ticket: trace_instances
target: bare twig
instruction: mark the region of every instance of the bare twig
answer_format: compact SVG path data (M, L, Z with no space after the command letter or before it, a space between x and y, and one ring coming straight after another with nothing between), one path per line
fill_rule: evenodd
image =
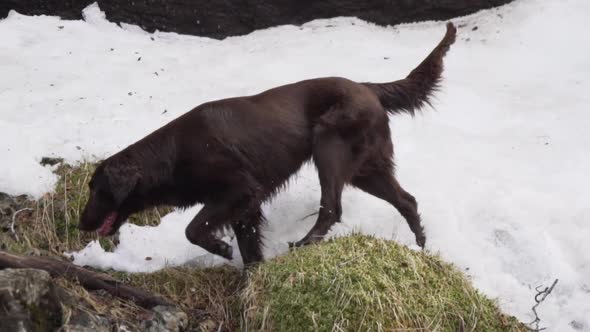
M536 287L535 289L537 293L534 298L536 303L532 308L532 310L536 318L530 323L528 325L534 325L534 327L527 328L531 331L537 332L547 329L545 328L539 328L539 324L541 320L537 312L537 307L545 300L547 296L551 293L558 282L556 278L550 287L546 287L541 290L541 286Z
M70 248L69 247L69 232L67 231L69 228L69 222L68 201L67 195L68 191L68 181L67 183L68 176L67 178L68 174L67 171L64 175L64 195L63 199L64 205L64 212L65 226L66 232L65 237L66 247Z
M300 219L299 221L302 221L306 219L315 215L319 214L319 211L316 211L316 212L309 214Z
M12 221L10 229L15 238L17 242L20 241L15 229L16 216L20 213L24 211L31 211L34 209L30 208L23 208L19 210L15 211L12 217Z

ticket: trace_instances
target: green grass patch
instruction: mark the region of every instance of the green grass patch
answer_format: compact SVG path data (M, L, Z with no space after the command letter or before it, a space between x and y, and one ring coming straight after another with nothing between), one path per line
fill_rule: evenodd
M392 241L386 241L367 236L355 235L329 241L316 245L300 249L259 266L251 273L248 284L241 295L244 306L244 329L260 331L468 331L528 331L514 318L503 315L495 302L485 297L473 287L463 274L450 264L444 262L438 257L426 253L413 251Z

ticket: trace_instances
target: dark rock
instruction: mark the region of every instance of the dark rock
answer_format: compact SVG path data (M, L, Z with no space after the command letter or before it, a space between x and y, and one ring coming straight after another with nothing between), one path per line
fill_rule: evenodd
M112 330L112 324L107 318L99 316L92 315L85 311L74 308L71 313L68 322L61 326L58 332L108 332Z
M12 196L2 192L0 192L0 212L1 214L3 210L1 209L5 209L9 207L13 207L15 204L14 199Z
M30 197L26 195L21 195L13 197L14 200L17 205L18 208L23 207L29 203L33 202L32 201L31 197Z
M63 158L51 157L43 157L40 162L41 165L46 166L48 165L53 166L60 163L63 163L64 159Z
M0 331L49 331L57 329L61 324L62 312L56 289L52 282L50 275L44 271L32 269L5 269L0 271L0 302L2 305L0 311Z
M573 329L578 330L583 330L584 328L584 324L581 322L574 320L569 323L569 324Z
M0 231L5 232L9 230L12 222L12 216L17 209L17 205L13 197L5 193L0 192Z
M0 192L0 231L5 232L9 231L11 227L13 217L16 212L28 206L31 206L32 202L27 195L12 196L2 192ZM18 228L18 224L14 226Z
M89 313L82 306L83 299L76 295L71 294L61 287L55 284L48 272L35 269L5 269L0 271L0 332L9 331L20 331L24 332L35 331L86 332L86 331L107 332L112 330L112 323L107 318Z
M5 17L11 9L26 15L55 15L67 19L82 19L81 10L95 1L106 14L107 19L113 22L135 24L150 32L157 30L204 36L221 39L229 36L246 34L258 29L287 24L299 25L315 19L345 16L353 16L380 25L393 25L401 23L429 20L444 20L454 17L463 16L484 9L505 4L512 0L400 0L396 1L384 0L327 0L323 1L307 0L220 0L202 1L180 0L4 0L0 4L0 17Z

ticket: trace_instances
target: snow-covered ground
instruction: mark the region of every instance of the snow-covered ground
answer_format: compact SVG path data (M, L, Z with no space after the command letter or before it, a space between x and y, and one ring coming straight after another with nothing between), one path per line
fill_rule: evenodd
M466 270L478 288L491 297L497 297L504 311L530 322L535 285L549 285L556 277L561 280L538 312L551 331L590 330L590 155L587 150L590 143L590 0L518 0L512 4L452 21L460 24L459 37L446 58L445 82L434 107L415 118L403 115L391 118L400 183L417 197L428 237L428 248ZM352 18L313 21L301 27L282 26L220 41L168 33L148 34L133 26L120 27L105 20L97 6L86 9L85 21L62 21L54 17L28 17L12 12L0 25L0 192L38 196L52 189L56 179L50 169L39 166L40 157L50 155L65 157L68 162L108 156L204 101L254 93L282 84L314 77L337 75L360 81L387 81L403 77L426 56L444 34L444 22L430 22L383 28ZM169 264L218 264L224 261L191 244L184 237L184 228L200 207L166 215L159 227L122 226L121 243L112 253L104 252L96 242L75 255L76 263L129 271L153 271ZM312 167L304 167L288 189L264 208L270 221L266 233L266 257L285 253L288 241L300 239L313 224L314 218L301 219L319 208L319 185ZM344 219L330 234L337 235L357 230L413 245L413 237L403 219L391 206L357 190L347 189L343 197Z

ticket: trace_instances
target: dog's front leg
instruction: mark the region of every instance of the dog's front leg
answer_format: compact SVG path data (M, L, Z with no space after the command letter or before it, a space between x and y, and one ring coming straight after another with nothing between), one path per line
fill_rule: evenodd
M261 227L265 221L260 206L257 206L246 211L241 217L232 223L232 227L237 240L244 265L247 266L259 262L263 260L262 246Z
M214 233L225 225L229 223L231 208L228 204L218 203L207 203L199 212L187 227L185 231L185 235L190 242L203 248L211 253L215 254L230 260L232 259L233 250L232 247L223 241L215 237Z

